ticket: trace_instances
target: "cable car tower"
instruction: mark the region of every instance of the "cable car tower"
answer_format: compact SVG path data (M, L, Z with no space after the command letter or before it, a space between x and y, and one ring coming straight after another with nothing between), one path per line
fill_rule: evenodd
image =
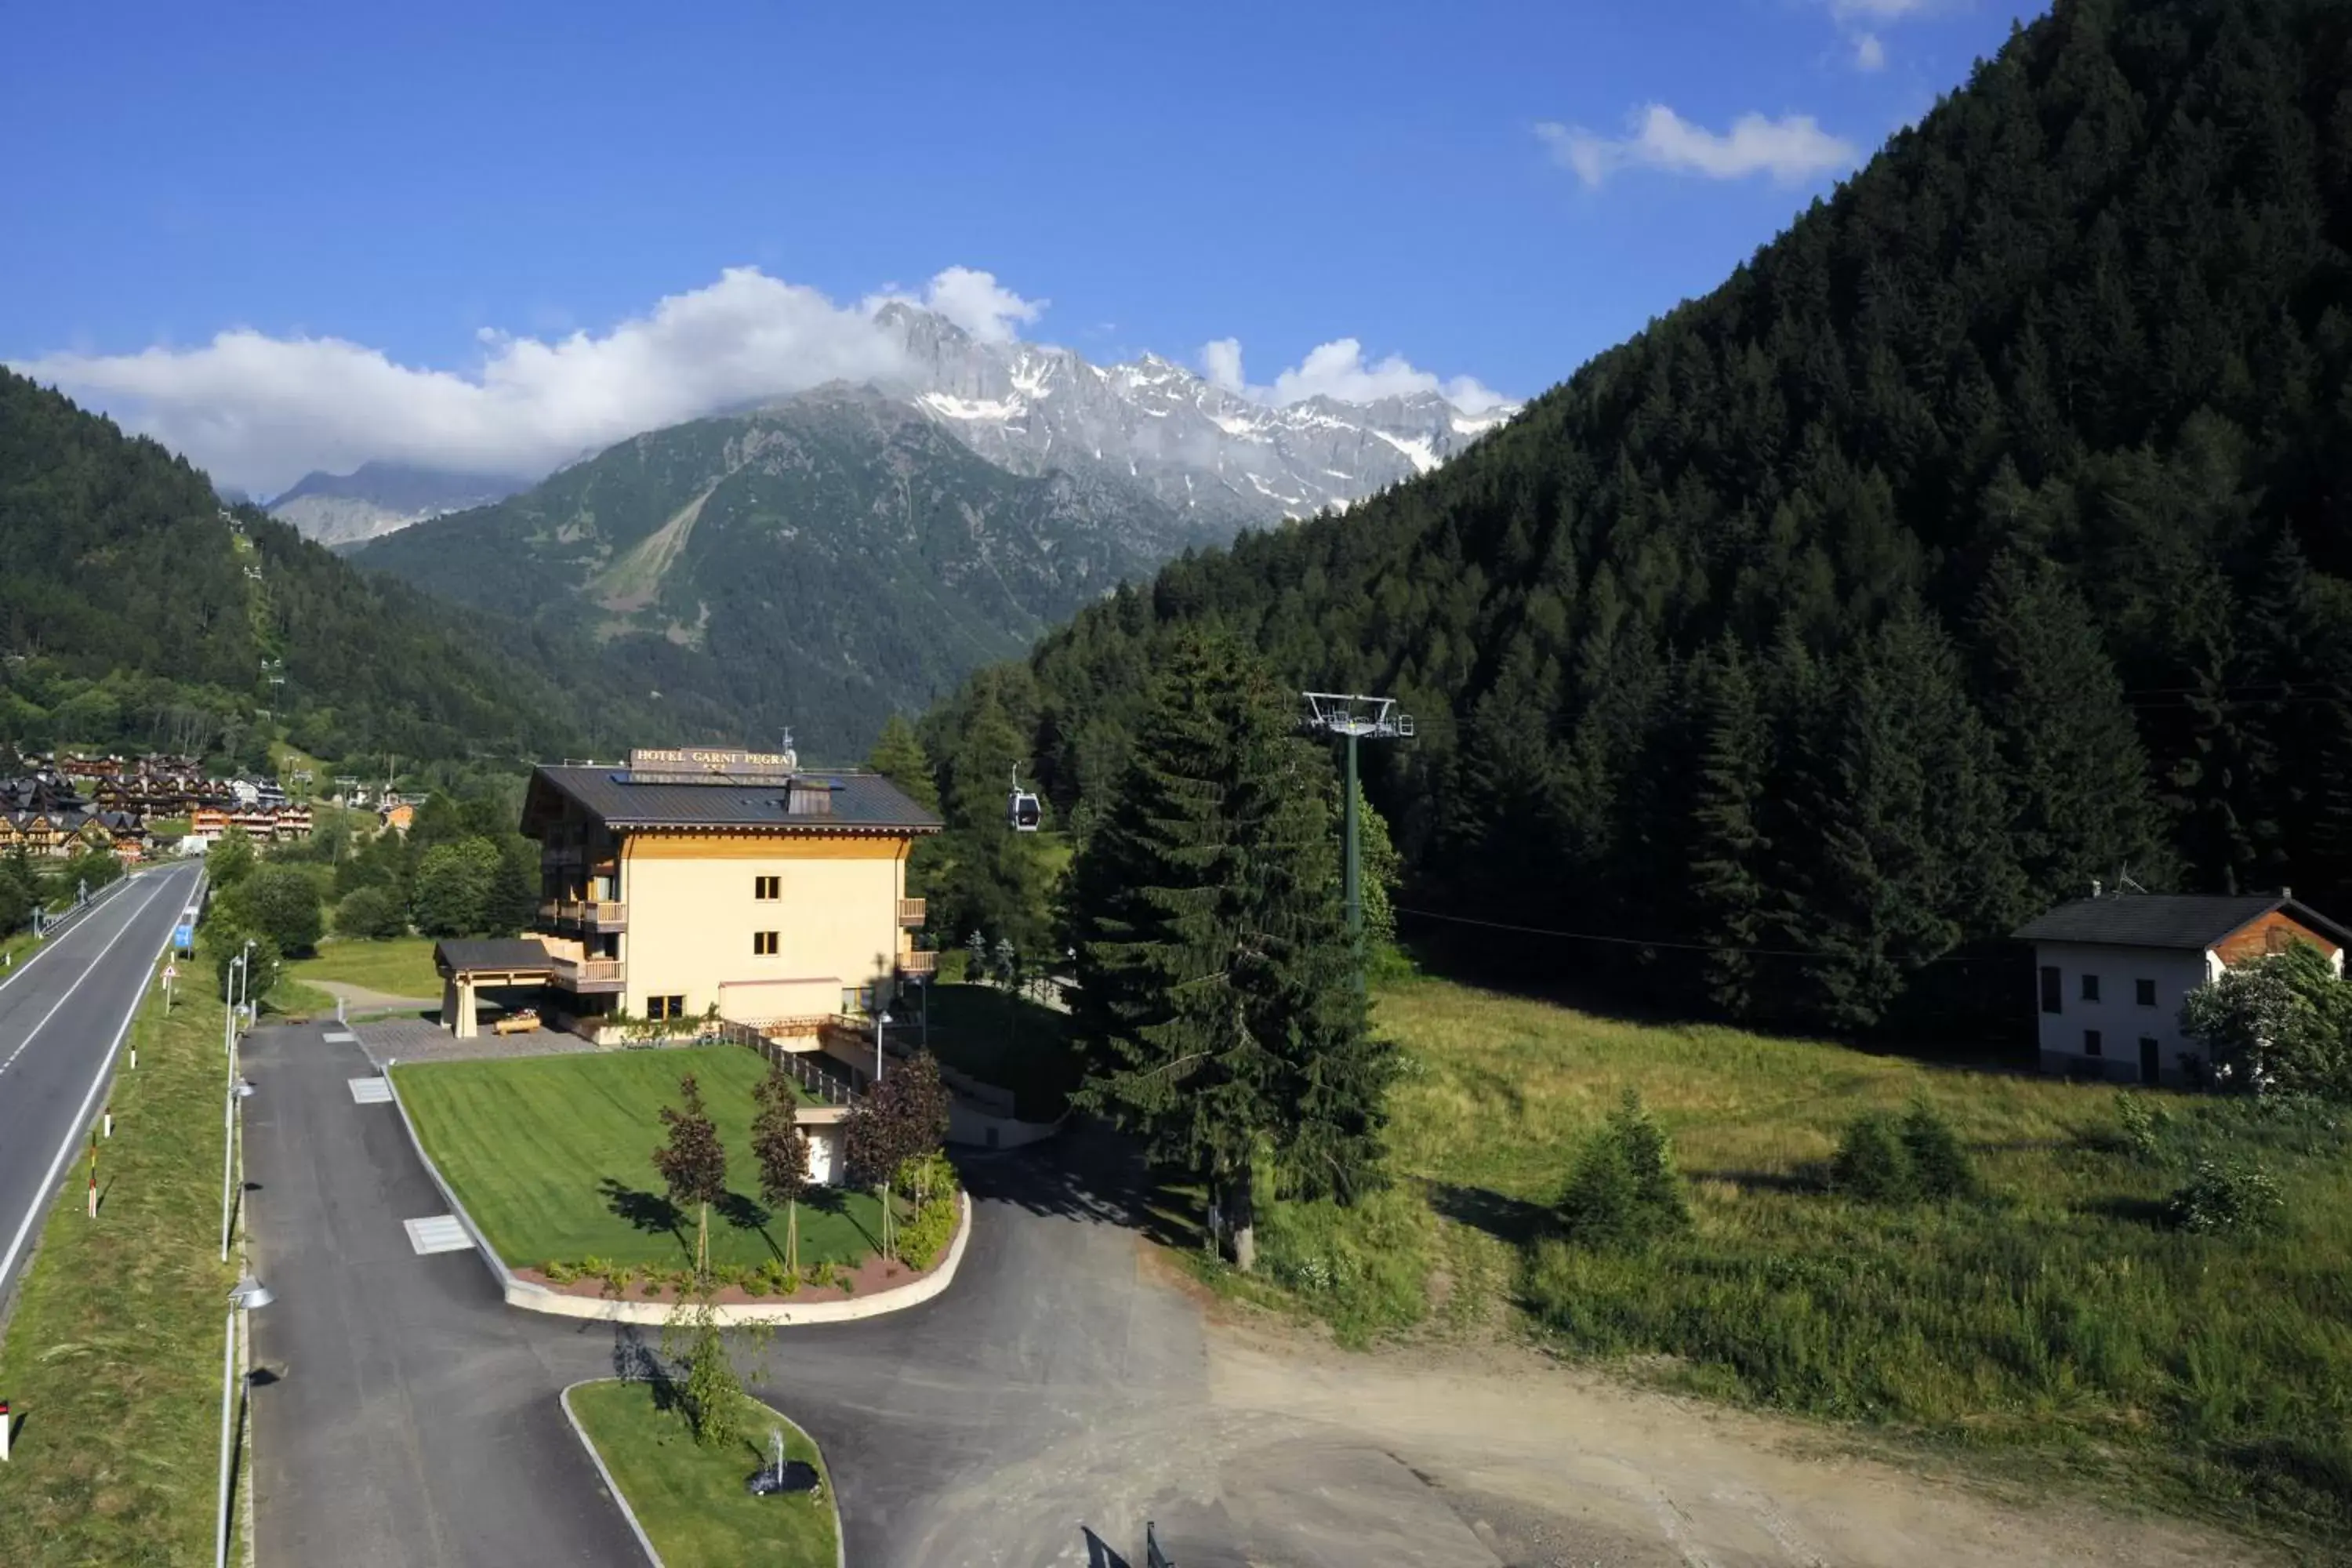
M1351 941L1360 942L1361 919L1358 816L1358 741L1411 739L1416 731L1412 717L1398 712L1394 698L1309 691L1304 694L1308 709L1302 726L1309 733L1341 737L1345 741L1346 770L1344 803L1344 889L1347 926ZM1360 952L1358 970L1359 987L1363 984Z
M1039 830L1042 820L1042 810L1038 797L1034 793L1022 790L1018 779L1017 763L1012 770L1012 788L1008 796L1007 814L1008 826L1016 833L1034 833Z

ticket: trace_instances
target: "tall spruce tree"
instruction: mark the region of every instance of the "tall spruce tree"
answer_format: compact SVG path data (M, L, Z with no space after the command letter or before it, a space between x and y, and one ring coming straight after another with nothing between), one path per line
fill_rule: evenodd
M2000 752L2008 803L2009 839L2031 901L2035 907L2084 894L2094 878L2112 879L2126 868L2146 886L2168 879L2168 857L2141 744L2118 678L2084 603L2065 583L2059 569L2044 558L2010 552L1995 562L1975 603L1971 621L1987 718Z
M1293 735L1295 702L1245 650L1213 634L1186 634L1169 651L1116 800L1073 867L1069 920L1077 948L1074 1033L1088 1063L1078 1100L1141 1135L1154 1161L1204 1174L1232 1229L1234 1260L1246 1270L1254 1263L1255 1164L1266 1151L1303 1190L1350 1198L1372 1179L1391 1053L1368 1032L1333 873L1335 848L1326 759Z
M1695 707L1702 747L1690 811L1690 891L1700 940L1723 943L1703 959L1706 992L1715 1005L1735 1016L1747 1016L1755 1006L1758 958L1751 953L1766 938L1771 843L1762 820L1771 753L1771 734L1746 660L1733 643L1694 667Z
M1950 952L1974 932L1997 929L2018 908L2017 874L2004 837L2004 811L1992 739L1967 700L1951 643L1915 608L1895 614L1865 650L1847 661L1833 718L1816 745L1809 783L1812 833L1782 844L1787 880L1800 891L1789 931L1794 945L1818 956L1806 966L1814 1016L1836 1028L1863 1031L1881 1022L1916 970Z

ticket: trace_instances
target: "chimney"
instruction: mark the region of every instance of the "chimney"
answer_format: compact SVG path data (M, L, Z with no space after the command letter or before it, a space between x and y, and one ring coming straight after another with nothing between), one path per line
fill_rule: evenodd
M2280 897L2284 900L2293 898L2291 887L2283 885L2279 890Z
M2091 883L2091 898L2095 900L2102 896L2102 885L2099 879L2094 879Z

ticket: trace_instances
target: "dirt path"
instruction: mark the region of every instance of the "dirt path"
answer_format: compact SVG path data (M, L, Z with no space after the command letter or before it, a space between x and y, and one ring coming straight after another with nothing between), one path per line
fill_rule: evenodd
M1359 1446L1398 1460L1475 1542L1422 1561L1487 1564L1847 1565L1928 1568L2056 1563L2189 1568L2272 1561L2237 1540L2179 1521L2116 1515L2080 1502L2013 1500L1833 1451L1824 1434L1804 1426L1633 1389L1556 1365L1520 1347L1348 1354L1288 1331L1213 1323L1207 1333L1212 1408L1243 1425L1272 1419L1331 1448ZM1444 1535L1433 1519L1421 1539L1433 1546Z

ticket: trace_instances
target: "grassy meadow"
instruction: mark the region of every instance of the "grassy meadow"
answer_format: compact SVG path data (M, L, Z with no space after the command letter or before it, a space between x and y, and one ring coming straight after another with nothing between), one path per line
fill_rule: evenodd
M315 956L289 962L289 978L311 984L322 980L344 984L394 996L418 999L438 999L443 986L433 960L434 941L428 938L410 937L378 941L329 939L321 942Z
M729 1160L730 1198L711 1211L709 1240L714 1267L756 1268L782 1257L785 1218L761 1205L750 1137L754 1088L768 1068L755 1053L731 1046L397 1065L392 1074L428 1153L503 1258L516 1268L603 1258L617 1265L674 1268L692 1263L696 1216L673 1211L650 1156L667 1137L658 1110L676 1103L680 1075L694 1073ZM803 1269L821 1262L855 1265L875 1249L879 1223L878 1201L869 1194L818 1189L799 1206L799 1258Z
M1260 1226L1266 1282L1330 1320L1343 1339L1476 1326L1528 1331L1562 1352L1601 1359L1694 1392L1846 1421L1994 1455L2055 1459L2159 1500L2317 1534L2352 1525L2352 1152L2343 1114L2132 1089L2159 1123L2136 1151L2120 1128L2118 1089L1947 1067L1720 1027L1617 1021L1429 979L1379 988L1376 1018L1409 1056L1391 1101L1391 1189L1347 1212L1324 1205L1277 1205ZM1629 1088L1636 1089L1672 1141L1691 1196L1692 1231L1633 1254L1594 1253L1562 1241L1549 1217L1578 1149ZM1825 1170L1843 1126L1865 1110L1900 1110L1917 1100L1941 1111L1969 1148L1986 1195L1941 1205L1879 1207L1830 1193ZM2282 1223L2268 1234L2190 1235L2166 1224L2165 1202L2200 1156L2259 1158L2284 1197Z

